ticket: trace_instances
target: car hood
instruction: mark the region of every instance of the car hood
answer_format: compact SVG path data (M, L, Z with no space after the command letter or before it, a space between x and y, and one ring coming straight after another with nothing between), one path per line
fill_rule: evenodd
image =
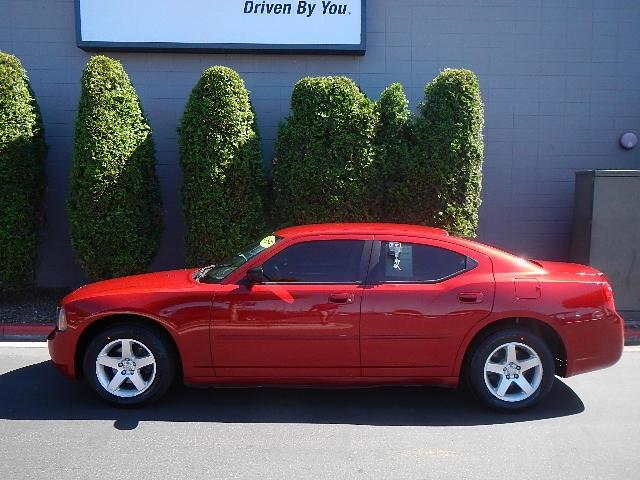
M79 288L68 295L63 299L62 303L67 303L82 299L114 294L142 293L151 292L184 290L194 288L198 285L193 279L193 275L196 269L183 269L179 270L167 271L129 276L91 283Z

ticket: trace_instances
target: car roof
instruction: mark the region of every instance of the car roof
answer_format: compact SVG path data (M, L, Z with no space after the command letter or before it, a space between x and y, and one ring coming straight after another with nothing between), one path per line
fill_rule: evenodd
M330 235L341 234L382 234L428 236L438 235L441 236L449 236L445 230L439 228L417 225L400 224L378 223L329 223L327 224L316 224L297 226L284 228L275 232L276 236L286 237L294 237L310 235L321 235L326 234Z

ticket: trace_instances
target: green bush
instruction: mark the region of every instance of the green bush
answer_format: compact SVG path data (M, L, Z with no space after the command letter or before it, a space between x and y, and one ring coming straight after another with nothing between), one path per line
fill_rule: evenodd
M160 192L155 171L155 156L150 127L142 110L137 94L120 62L104 56L94 56L89 61L83 74L81 84L82 88L75 131L75 157L71 175L70 195L68 201L72 245L81 265L90 279L95 280L138 273L146 270L158 250L162 229Z
M265 233L264 196L266 182L258 133L254 113L248 92L243 81L235 71L226 67L217 66L206 69L190 96L180 125L180 157L184 175L182 192L187 260L189 265L201 265L218 261L235 253L244 246Z
M377 113L374 103L369 100L350 79L342 77L323 77L319 78L304 78L297 83L293 91L291 104L292 114L280 127L273 168L273 218L278 225L314 223L333 221L357 221L370 219L370 182L372 178L371 170L374 154L373 142L377 120Z
M16 293L34 286L36 265L42 215L42 202L45 182L44 163L47 148L44 139L44 132L39 108L30 86L27 75L19 60L13 56L0 51L0 294Z
M426 100L420 106L420 113L415 126L416 141L402 174L403 180L395 188L393 194L395 208L400 213L402 221L443 227L451 233L468 236L475 236L477 227L482 175L483 149L483 108L478 81L474 73L468 70L445 69L425 89Z
M395 82L383 91L377 104L379 115L379 120L376 131L375 144L375 161L373 167L373 175L375 179L372 183L372 192L373 219L377 221L393 222L402 220L403 207L397 203L394 197L397 184L402 183L402 174L410 155L410 147L413 141L412 135L411 114L408 107L408 101L401 84Z

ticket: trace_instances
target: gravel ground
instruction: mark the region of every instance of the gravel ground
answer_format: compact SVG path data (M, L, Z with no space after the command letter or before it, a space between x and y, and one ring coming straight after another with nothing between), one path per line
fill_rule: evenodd
M22 323L50 323L55 320L56 309L60 300L69 292L67 290L55 289L40 289L33 292L17 297L5 299L0 299L0 321L5 324Z

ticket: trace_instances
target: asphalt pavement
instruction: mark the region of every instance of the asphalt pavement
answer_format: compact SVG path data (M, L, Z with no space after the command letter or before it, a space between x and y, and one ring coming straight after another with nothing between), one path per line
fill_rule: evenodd
M620 363L610 369L556 381L550 398L537 407L521 414L503 414L482 409L462 392L433 388L400 387L367 389L189 389L177 386L161 403L143 409L119 410L103 404L81 383L62 378L49 362L46 348L0 342L0 479L155 479L382 479L640 479L640 347L627 348Z

